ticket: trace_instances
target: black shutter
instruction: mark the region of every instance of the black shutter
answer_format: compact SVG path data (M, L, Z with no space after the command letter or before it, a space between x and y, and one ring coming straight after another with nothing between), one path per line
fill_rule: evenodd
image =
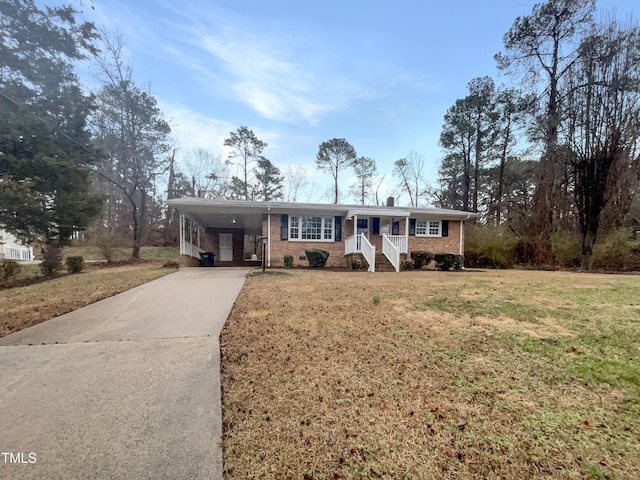
M288 215L286 214L282 214L281 217L281 240L288 240L289 233L288 230Z
M380 217L373 217L372 220L372 235L380 235Z
M334 240L338 242L343 240L342 239L342 216L335 216L334 236Z
M392 224L392 235L399 235L400 223L399 221L394 221Z
M449 220L442 220L442 237L448 237L449 225Z
M414 218L410 219L409 235L415 236L416 230L416 219L412 219Z

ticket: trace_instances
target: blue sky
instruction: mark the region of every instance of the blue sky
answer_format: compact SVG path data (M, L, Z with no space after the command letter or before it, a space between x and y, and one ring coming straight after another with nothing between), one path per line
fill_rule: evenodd
M414 151L426 158L428 179L434 184L441 153L438 140L445 112L456 99L467 95L466 84L475 77L491 75L498 84L511 82L496 69L493 55L502 49L502 38L517 16L529 14L535 2L522 0L465 1L391 0L294 1L270 0L185 0L181 2L158 0L83 0L84 17L111 31L119 31L125 39L127 59L140 86L150 83L152 91L158 99L181 152L201 146L226 157L222 139L242 124L247 126L270 145L264 153L275 164L283 169L292 164L305 164L315 185L304 200L328 201L325 191L332 179L314 168L319 143L334 137L345 137L360 155L375 158L380 174L386 174L382 195L394 192L396 182L391 176L394 161ZM599 0L599 12L615 12L622 19L632 12L636 0ZM345 199L352 172L345 172L341 184ZM82 76L88 85L93 80Z

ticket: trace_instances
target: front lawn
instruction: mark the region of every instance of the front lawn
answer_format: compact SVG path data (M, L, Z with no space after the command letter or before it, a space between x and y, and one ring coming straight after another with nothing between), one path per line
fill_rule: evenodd
M221 336L225 472L226 479L489 478L640 478L640 277L527 271L368 273L364 272L292 271L290 275L249 277Z

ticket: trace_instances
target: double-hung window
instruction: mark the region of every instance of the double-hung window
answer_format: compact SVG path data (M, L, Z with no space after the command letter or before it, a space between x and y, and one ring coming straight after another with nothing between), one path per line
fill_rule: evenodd
M289 240L314 241L334 241L334 217L314 216L290 216L289 227Z
M415 229L416 236L430 236L434 237L442 235L441 221L425 220L416 220L416 231Z

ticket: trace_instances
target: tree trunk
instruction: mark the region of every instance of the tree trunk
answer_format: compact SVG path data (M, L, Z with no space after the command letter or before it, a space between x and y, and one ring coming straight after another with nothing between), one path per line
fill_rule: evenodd
M592 270L593 254L593 248L596 242L596 236L595 232L586 232L583 236L582 249L582 253L581 266L582 270L587 271Z

